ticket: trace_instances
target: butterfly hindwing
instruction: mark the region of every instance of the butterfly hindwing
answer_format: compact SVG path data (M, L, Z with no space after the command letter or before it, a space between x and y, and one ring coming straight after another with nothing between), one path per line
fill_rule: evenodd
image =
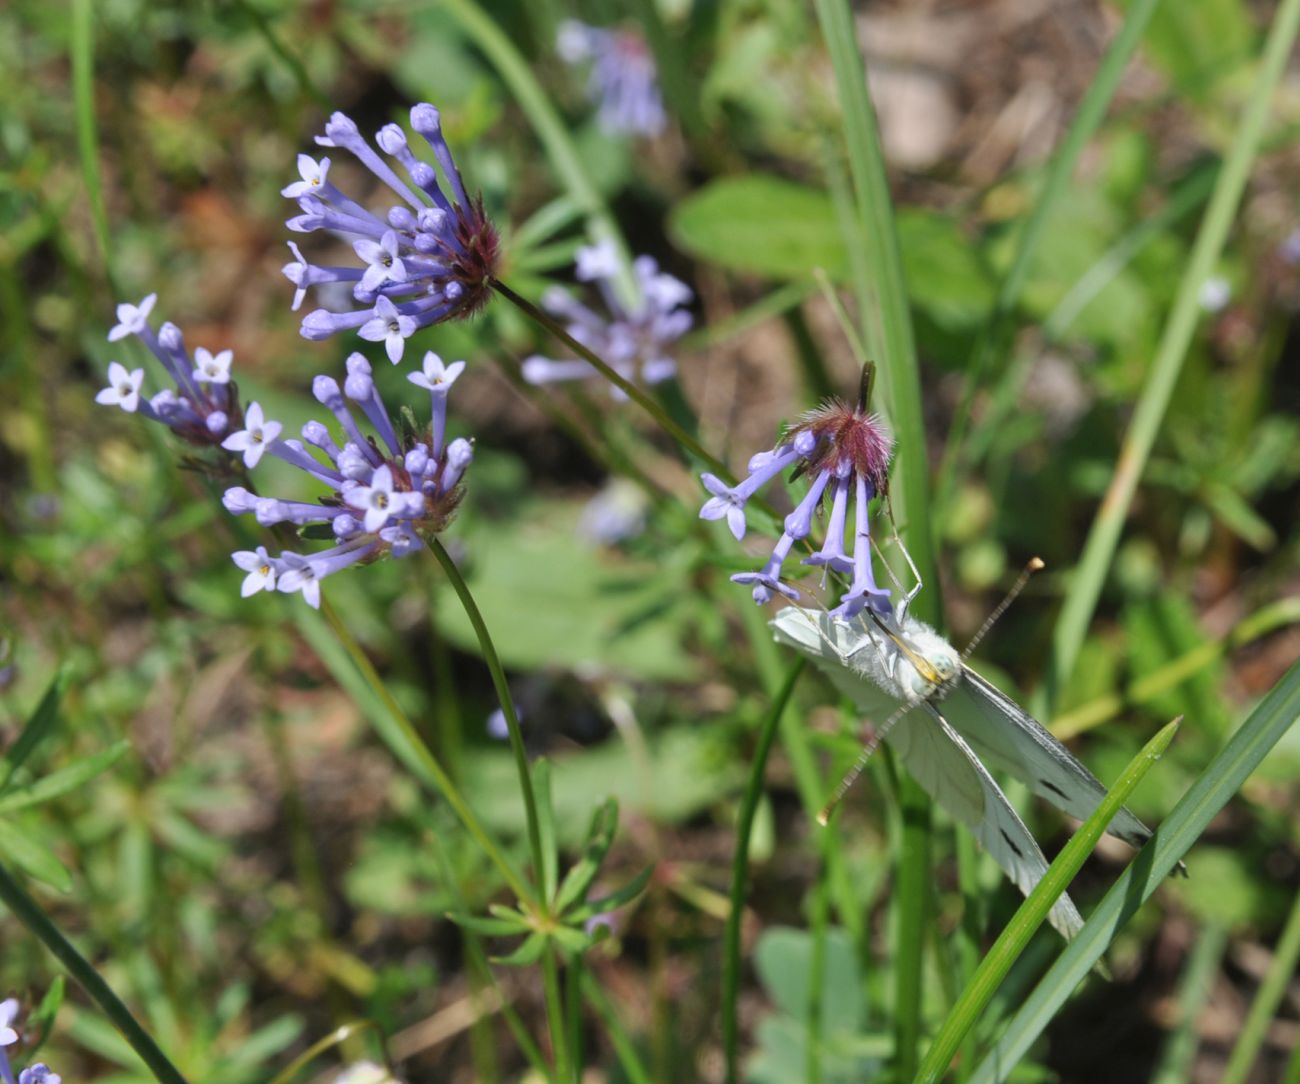
M1038 795L1072 816L1084 820L1094 811L1108 792L1102 783L1049 732L1017 704L968 667L963 667L962 682L944 701L944 712L951 726L963 736L985 764L1026 783ZM1149 829L1124 807L1113 820L1107 831L1138 848L1152 835Z
M1026 826L971 748L932 704L925 703L899 720L884 739L898 754L913 777L951 817L966 826L1025 896L1038 884L1048 867L1046 859ZM1049 921L1068 941L1083 926L1082 918L1068 895L1061 895L1049 914Z

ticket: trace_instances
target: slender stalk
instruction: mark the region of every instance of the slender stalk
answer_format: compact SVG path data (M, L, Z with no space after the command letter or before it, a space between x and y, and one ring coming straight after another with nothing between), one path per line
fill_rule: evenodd
M1259 73L1203 220L1147 380L1121 448L1114 475L1095 518L1057 622L1043 706L1051 707L1074 665L1096 606L1138 483L1157 436L1200 316L1199 292L1219 259L1258 149L1273 94L1290 55L1300 24L1300 0L1282 0L1271 28Z
M824 1026L826 1013L824 1001L829 907L827 875L828 842L830 833L822 833L819 841L820 859L816 878L813 884L810 919L812 942L808 979L809 995L806 1026L808 1039L806 1055L805 1084L821 1084L822 1078L821 1056L825 1041Z
M90 962L85 959L4 867L0 864L0 899L10 911L60 962L73 978L97 1004L136 1052L160 1084L186 1084L186 1079L170 1061Z
M1197 1025L1202 1011L1209 1001L1227 942L1228 932L1224 926L1209 923L1198 931L1181 978L1177 1004L1177 1027L1165 1044L1159 1064L1150 1078L1150 1084L1181 1084L1193 1078L1192 1068L1199 1040Z
M1221 1078L1219 1084L1244 1084L1255 1061L1269 1024L1280 1003L1300 959L1300 893L1298 893L1274 953L1272 962L1256 994Z
M1116 91L1123 74L1160 0L1136 0L1127 7L1124 24L1110 45L1065 136L1051 161L1043 187L1018 237L1017 249L991 310L965 368L966 376L960 405L955 411L939 475L940 495L943 499L954 491L962 445L969 423L972 403L988 364L1002 346L1007 320L1018 301L1046 231L1047 224L1061 202L1082 151L1099 126Z
M553 942L548 942L542 957L545 1002L549 1031L551 1037L556 1075L559 1084L577 1084L576 1067L571 1063L569 1050L567 1022L561 988L557 951Z
M737 822L735 851L733 856L729 911L724 936L724 951L722 981L722 1019L726 1084L739 1084L738 1027L737 1009L741 958L741 932L747 884L749 850L755 816L762 793L765 768L778 727L805 663L801 657L788 672L760 727L758 744L752 757L749 779L743 794Z
M710 453L665 411L663 407L638 386L624 378L598 356L567 333L563 326L543 310L517 293L499 279L492 279L492 286L499 294L517 307L529 318L572 350L647 412L667 434L729 484L735 484L735 479L724 464Z
M430 751L416 728L381 679L366 654L328 600L322 598L321 613L370 688L377 696L397 729L397 735L401 740L399 754L421 779L446 800L466 828L498 869L511 889L521 901L534 901L534 894L497 843L493 840L441 764Z
M897 947L895 955L895 1066L899 1080L908 1080L915 1074L922 1027L924 949L930 910L931 856L931 810L927 793L905 771L898 774L898 802L902 823L902 835L895 891L895 935Z
M593 974L585 969L580 979L583 994L605 1025L606 1035L630 1084L651 1084L652 1079L634 1045L628 1036L607 994Z
M545 865L536 798L519 720L504 671L484 619L463 577L450 556L437 538L431 536L426 540L456 593L474 629L505 718L524 803L528 836L534 864L534 876L540 879ZM544 914L549 912L550 900L540 897L537 902Z
M98 156L98 143L95 110L94 69L94 0L73 0L69 25L74 109L77 143L87 195L93 229L111 288L117 293L110 260L110 236Z

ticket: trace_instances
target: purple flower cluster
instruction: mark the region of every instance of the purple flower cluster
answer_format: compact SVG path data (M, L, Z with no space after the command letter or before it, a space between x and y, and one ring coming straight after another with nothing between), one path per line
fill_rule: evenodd
M387 556L404 557L424 545L422 536L443 530L454 514L462 495L461 480L473 457L472 442L463 438L446 441L446 408L449 389L466 365L462 360L447 366L432 352L425 354L422 370L408 375L408 380L431 393L431 421L421 432L405 419L399 434L376 387L369 362L357 352L347 359L347 376L342 386L333 378L320 374L313 382L314 397L334 414L344 443L338 444L327 425L313 420L302 426L302 440L280 440L281 424L264 419L258 403L249 404L247 428L228 439L226 447L241 451L250 468L266 453L294 465L330 489L317 503L257 496L244 487L231 487L224 495L224 505L234 514L252 513L261 526L292 525L305 537L324 537L335 542L330 548L306 555L285 551L273 558L264 547L231 555L236 565L247 573L241 591L245 597L261 590L300 592L311 606L320 607L320 581L343 568ZM358 407L380 439L362 432L351 407Z
M868 507L872 498L885 492L893 441L878 416L835 399L803 416L774 449L755 455L748 464L748 477L732 488L708 472L701 479L711 495L698 513L705 520L725 519L736 540L743 539L746 529L745 504L760 489L788 467L812 480L806 495L784 521L784 532L762 570L732 575L732 581L753 586L753 599L760 604L770 601L776 592L797 601L800 592L781 580L781 570L795 543L811 535L814 516L829 492L832 505L821 550L804 559L802 563L853 576L849 587L832 613L849 619L867 608L883 615L891 611L890 593L876 584L872 567ZM845 552L845 530L851 501L855 505L852 553Z
M484 213L481 197L469 197L442 133L439 111L429 103L420 103L410 110L411 126L429 145L448 191L440 187L437 169L413 154L405 132L398 124L386 124L375 136L376 145L407 175L409 185L372 146L350 118L336 111L316 143L349 151L399 198L381 218L342 193L329 179L330 159L298 156L299 181L284 188L282 194L297 201L302 213L286 223L294 232L330 231L351 239L358 264L349 266L319 266L308 263L295 243L288 244L296 260L283 268L296 290L292 306L297 311L309 287L348 282L357 306L338 311L322 308L309 313L302 321L301 335L315 341L354 329L365 340L384 343L390 362L401 360L406 341L416 330L442 321L472 315L486 303L498 257L498 235Z
M599 29L575 20L567 20L561 24L557 37L557 52L566 63L574 65L590 62L591 66L587 89L588 97L598 107L598 123L607 133L654 136L661 132L667 122L654 62L643 38L633 31Z
M689 288L674 276L661 272L655 259L641 255L632 263L640 298L631 308L620 300L614 285L620 266L617 249L611 242L578 249L575 275L580 281L595 283L610 318L603 317L571 296L565 289L556 286L543 294L543 307L566 323L568 334L604 360L625 379L652 385L670 378L676 373L676 363L669 352L672 344L693 326L693 316L684 306L694 298ZM556 359L535 355L526 359L521 370L526 381L535 385L598 376L592 365L580 359ZM611 386L613 395L623 398L623 393Z
M18 1016L20 1007L17 1000L11 998L0 1003L0 1081L4 1084L15 1084L15 1079L6 1049L19 1041L19 1034L12 1025ZM21 1071L18 1075L16 1084L61 1084L61 1077L52 1071L43 1063L37 1063Z
M199 346L191 360L179 328L167 321L156 334L147 322L158 295L150 294L138 305L124 303L117 306L118 323L109 331L108 340L113 343L133 334L144 342L161 363L176 385L147 398L142 395L144 368L129 370L118 361L109 362L108 385L97 394L96 402L139 414L169 426L186 443L209 447L220 445L243 421L236 388L231 379L232 351L226 349L214 354Z

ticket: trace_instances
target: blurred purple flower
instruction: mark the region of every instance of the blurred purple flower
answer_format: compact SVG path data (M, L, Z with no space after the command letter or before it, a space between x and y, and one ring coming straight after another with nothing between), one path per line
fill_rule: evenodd
M430 391L432 420L424 432L415 432L406 424L400 436L375 385L369 363L357 352L349 357L344 385L325 375L316 376L312 392L335 416L345 442L340 446L324 423L312 420L302 427L303 440L279 440L280 424L263 419L256 403L249 406L249 419L256 418L260 439L247 435L247 446L295 465L331 491L317 503L260 497L239 486L228 489L222 501L232 514L253 513L261 525L291 524L307 537L331 537L336 545L308 556L287 551L274 558L263 548L233 553L234 564L247 573L240 591L245 597L261 590L301 593L311 606L320 607L320 580L355 563L368 563L386 556L403 557L425 545L422 537L442 530L450 521L462 496L461 478L473 457L471 442L462 438L445 442L446 398L464 362L447 366L433 353L426 354L422 371L407 378ZM379 439L363 433L348 402L361 409Z
M762 570L732 575L733 582L752 586L755 603L765 604L777 593L797 601L799 592L781 580L781 566L796 542L811 535L814 516L829 493L831 506L822 548L802 563L852 575L851 584L833 613L848 618L868 608L885 615L891 611L890 593L876 584L872 567L869 528L870 499L885 492L893 442L878 416L835 399L804 415L775 448L750 459L748 477L733 488L707 472L700 477L711 495L698 513L705 520L725 519L736 540L745 537L745 504L756 492L788 467L812 480L806 495L784 520L784 532ZM852 554L845 551L844 538L850 502L855 504Z
M117 306L118 323L109 331L108 340L114 343L128 336L138 337L159 360L176 385L147 398L143 393L144 368L129 370L117 360L108 364L108 385L96 395L96 402L162 422L185 442L202 447L220 446L243 421L236 385L229 378L234 352L225 349L215 355L199 346L191 360L178 327L165 322L156 334L147 322L158 295L150 294L138 305L123 303Z
M613 286L620 266L615 245L608 243L578 249L576 275L580 281L595 283L610 317L604 317L574 299L567 291L558 287L547 290L541 302L548 311L566 322L567 333L606 362L625 379L651 385L668 379L676 373L676 363L669 353L671 345L693 326L693 317L685 307L694 297L689 288L677 278L660 271L657 262L649 256L640 256L632 263L641 298L632 309L623 304ZM525 361L521 370L526 381L535 385L598 376L597 372L584 360L556 359L535 355ZM625 398L624 393L612 387L615 398Z
M429 144L447 190L440 186L437 169L414 155L402 127L389 123L376 134L376 145L404 171L411 183L407 184L343 113L334 112L317 144L348 150L401 200L381 218L346 196L329 179L330 159L298 155L299 180L283 189L282 194L297 201L302 213L286 223L295 232L327 230L351 239L359 266L320 266L309 263L294 242L288 245L295 259L282 270L296 288L292 306L297 311L309 287L330 283L350 283L358 307L335 312L321 307L302 320L301 334L308 339L323 339L343 330L354 330L369 341L384 341L389 359L395 364L403 357L406 340L417 330L439 322L473 315L487 302L499 252L498 234L485 215L481 197L469 197L442 133L439 111L427 102L411 108L410 124Z
M599 29L570 18L561 24L557 36L556 48L561 59L571 66L590 62L591 66L587 87L588 98L598 107L598 122L606 133L655 136L665 128L666 117L654 62L643 38L635 31Z
M579 536L597 544L612 546L639 535L645 527L647 501L641 490L635 485L623 479L613 479L585 505L580 515L577 529Z

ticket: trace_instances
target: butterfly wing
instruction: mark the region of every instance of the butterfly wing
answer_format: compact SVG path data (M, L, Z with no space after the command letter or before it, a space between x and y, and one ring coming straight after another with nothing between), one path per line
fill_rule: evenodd
M897 722L884 739L896 752L914 778L954 819L966 826L1023 893L1028 895L1049 867L1035 840L970 746L932 705L926 702ZM1049 913L1049 922L1069 941L1083 925L1082 918L1068 895L1061 895Z
M782 609L770 623L776 640L808 656L830 679L837 690L848 698L859 712L877 722L882 722L894 712L902 702L881 688L870 676L877 668L879 654L870 631L860 626L833 619L825 613L789 606Z
M963 666L963 679L943 703L947 721L965 738L984 763L1026 783L1038 795L1079 820L1088 818L1108 792L1104 785L1048 731L1018 705L969 668ZM1113 820L1107 831L1138 848L1152 835L1149 829L1124 807Z

